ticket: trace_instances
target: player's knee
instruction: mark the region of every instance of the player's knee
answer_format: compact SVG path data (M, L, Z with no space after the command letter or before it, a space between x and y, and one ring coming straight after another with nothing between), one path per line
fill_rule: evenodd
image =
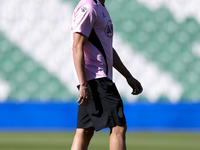
M88 129L84 129L84 136L90 139L90 137L91 139L94 133L94 128L86 128Z
M86 139L90 140L92 137L94 133L94 128L87 128L85 129L77 129L76 134L79 136L84 137L82 138Z
M76 132L76 136L81 137L84 139L90 140L92 137L94 133L94 128L89 128L85 129L77 129Z
M126 137L125 136L127 130L127 126L125 125L123 126L116 126L112 128L111 129L111 134L114 134L116 136Z

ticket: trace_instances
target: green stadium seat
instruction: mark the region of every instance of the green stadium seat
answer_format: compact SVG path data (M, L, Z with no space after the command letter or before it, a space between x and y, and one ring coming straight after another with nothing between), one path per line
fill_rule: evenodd
M20 63L22 60L23 62L24 56L19 48L15 46L12 46L11 51L12 60L16 63Z
M9 55L8 58L5 57L1 64L1 68L0 66L2 72L3 72L8 75L9 74L13 73L14 69L15 69L15 65L11 58L10 57Z
M168 34L173 34L173 33L178 31L178 24L179 23L175 22L175 20L169 19L168 21L167 19L165 23L164 21L163 28Z
M173 40L171 40L167 43L169 44L165 46L167 47L165 47L168 52L169 50L170 55L174 56L178 56L179 54L180 52L181 54L181 47L178 43Z
M182 30L187 32L187 33L192 35L198 33L199 29L199 25L195 20L191 18L187 18L185 22L183 23Z

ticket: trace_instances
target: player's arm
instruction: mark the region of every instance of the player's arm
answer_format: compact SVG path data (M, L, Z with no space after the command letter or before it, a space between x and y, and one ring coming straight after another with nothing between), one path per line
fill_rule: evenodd
M79 98L77 102L82 106L87 106L89 103L90 98L90 94L87 86L87 80L85 72L85 66L84 53L83 48L88 39L85 35L76 32L76 33L73 34L73 44L72 48L73 52L73 57L75 69L80 83L79 96Z
M120 73L125 77L128 83L132 88L133 90L132 94L136 95L141 93L143 89L139 81L135 79L124 65L121 60L114 48L113 49L113 67Z

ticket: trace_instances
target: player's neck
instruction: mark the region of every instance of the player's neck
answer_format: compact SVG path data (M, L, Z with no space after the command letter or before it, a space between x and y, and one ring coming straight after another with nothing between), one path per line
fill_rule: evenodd
M104 7L105 0L99 0Z

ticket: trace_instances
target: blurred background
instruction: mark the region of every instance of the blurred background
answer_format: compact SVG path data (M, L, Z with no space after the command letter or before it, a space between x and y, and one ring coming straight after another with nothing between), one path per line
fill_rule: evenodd
M144 90L142 94L138 96L131 96L131 90L125 80L118 72L114 71L114 80L119 90L124 101L124 106L128 127L128 131L140 131L144 132L149 131L155 132L160 131L179 131L184 132L186 131L199 132L200 126L200 34L200 1L193 0L106 0L106 6L112 19L114 26L114 47L127 67L134 76L142 83ZM75 131L76 124L77 106L76 101L78 97L78 92L75 85L71 49L70 35L71 27L71 19L73 11L79 0L0 0L0 131L4 132L13 131Z

